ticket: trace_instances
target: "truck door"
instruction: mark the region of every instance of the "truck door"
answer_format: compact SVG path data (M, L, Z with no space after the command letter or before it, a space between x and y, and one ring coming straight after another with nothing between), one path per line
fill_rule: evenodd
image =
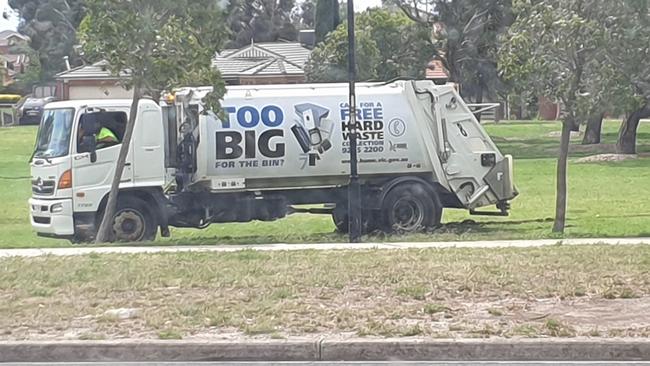
M73 202L75 211L96 211L101 200L110 189L126 126L128 109L110 108L99 111L81 111L78 127L75 136L74 153L72 158L73 174ZM97 143L96 160L92 161L91 154L87 152L79 153L80 149L81 126L84 119L93 119L97 125L96 134L100 133L101 128L108 129L118 140L113 143ZM120 185L127 185L132 184L133 177L132 162L132 152L128 153Z
M134 177L135 184L139 186L159 186L163 185L165 178L165 168L164 164L165 154L164 150L165 140L161 109L153 103L141 103L139 110L139 114L133 135Z

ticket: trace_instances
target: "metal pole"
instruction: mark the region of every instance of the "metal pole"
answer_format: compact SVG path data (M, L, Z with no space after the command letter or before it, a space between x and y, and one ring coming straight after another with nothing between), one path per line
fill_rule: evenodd
M357 148L356 109L355 82L356 78L355 49L354 8L353 0L347 0L347 7L348 35L348 62L349 96L349 110L350 176L348 198L349 236L350 243L357 243L361 241L362 230L361 193L358 171Z

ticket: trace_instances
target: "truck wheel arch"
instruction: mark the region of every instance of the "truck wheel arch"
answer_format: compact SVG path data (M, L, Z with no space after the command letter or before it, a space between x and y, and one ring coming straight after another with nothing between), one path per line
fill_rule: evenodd
M167 225L167 217L165 214L162 203L164 199L164 195L160 189L152 188L148 188L146 189L128 189L120 190L118 194L118 199L121 198L131 196L135 197L144 201L156 217L156 221L158 225L166 227ZM109 192L103 197L96 214L97 220L97 227L99 227L101 217L108 201Z
M437 211L435 216L440 219L442 218L443 205L436 187L437 185L417 176L405 176L396 178L384 184L378 201L382 206L389 195L395 188L411 184L416 184L423 187L433 202L434 208ZM438 225L439 221L433 224Z
M399 177L389 181L382 186L381 192L379 198L379 202L383 202L390 191L399 185L409 183L415 183L423 185L427 191L431 196L437 206L442 208L441 201L435 185L431 183L420 177L414 176L406 176L402 177Z

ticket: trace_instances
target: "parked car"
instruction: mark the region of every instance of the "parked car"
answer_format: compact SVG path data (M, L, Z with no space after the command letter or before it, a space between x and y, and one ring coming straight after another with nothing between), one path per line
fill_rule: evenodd
M42 86L34 86L32 94L25 99L24 103L17 108L18 121L20 125L24 125L33 124L38 125L42 116L45 105L56 100L55 96L56 87L52 85L44 85Z
M33 124L38 125L42 116L45 105L51 102L55 101L55 97L51 96L43 98L28 97L22 105L17 110L19 118L19 125L28 125Z

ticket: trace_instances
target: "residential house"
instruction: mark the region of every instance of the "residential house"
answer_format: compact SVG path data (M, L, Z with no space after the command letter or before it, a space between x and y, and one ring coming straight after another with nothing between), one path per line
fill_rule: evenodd
M266 43L254 43L238 49L227 49L217 54L212 65L219 70L227 84L232 85L286 84L304 83L305 79L304 67L309 57L311 51L300 43L296 42L270 42Z
M119 76L114 76L108 68L108 64L105 60L89 65L85 65L60 73L56 75L57 85L57 98L63 100L88 99L100 99L109 98L113 99L128 98L132 98L133 94L131 90L127 90L119 83L121 78L129 77L127 72L123 73Z
M431 80L438 85L442 85L446 84L449 80L449 71L445 67L443 63L440 59L432 59L428 64L425 71L425 77L427 80Z
M25 72L30 62L29 56L24 53L16 52L16 47L22 45L27 46L30 38L13 30L0 31L0 61L2 64L2 82L3 86L11 85L14 82L17 75Z
M10 54L11 48L22 43L23 44L27 44L29 41L29 37L12 30L5 30L0 32L0 54Z
M220 70L227 84L234 85L269 84L286 83L300 83L305 81L304 66L311 51L298 43L274 42L253 44L242 48L225 50L215 56L213 66ZM111 74L106 61L101 61L90 65L85 65L57 74L57 97L62 100L77 99L132 98L133 93L121 87L120 79L129 77L126 72L117 77Z

